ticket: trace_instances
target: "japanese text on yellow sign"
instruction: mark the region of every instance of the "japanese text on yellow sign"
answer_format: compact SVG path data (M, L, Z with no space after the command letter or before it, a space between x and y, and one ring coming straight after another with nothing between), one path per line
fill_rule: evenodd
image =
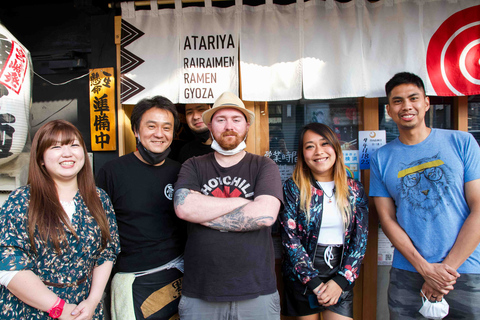
M91 147L92 151L109 151L116 150L116 133L115 110L115 93L114 68L104 68L102 69L91 69L89 77L90 101L90 116L91 138Z

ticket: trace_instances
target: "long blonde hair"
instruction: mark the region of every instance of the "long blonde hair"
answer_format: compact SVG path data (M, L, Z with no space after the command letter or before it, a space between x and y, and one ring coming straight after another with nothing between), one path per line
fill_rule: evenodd
M350 193L347 181L347 175L340 143L337 137L329 126L319 123L310 123L303 127L299 138L297 155L298 160L293 173L293 180L299 189L300 193L300 210L305 211L308 220L310 220L310 205L312 194L312 184L311 186L312 175L311 170L306 163L303 154L303 141L305 133L309 130L322 136L332 146L335 151L336 159L334 166L334 174L335 192L337 205L342 215L345 230L350 223L352 214L349 202Z

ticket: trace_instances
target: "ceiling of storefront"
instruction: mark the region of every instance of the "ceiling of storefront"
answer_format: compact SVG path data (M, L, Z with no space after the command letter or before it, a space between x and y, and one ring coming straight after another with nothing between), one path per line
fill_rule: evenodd
M102 30L92 30L92 16L121 14L120 6L125 0L38 0L31 4L31 2L7 0L2 2L0 10L0 21L31 53L34 63L45 61L59 61L60 69L53 70L41 70L36 66L35 70L40 73L59 72L66 60L73 64L77 63L79 68L83 67L82 59L87 59L91 46L92 32L102 32ZM226 7L235 5L235 0L213 0L213 6ZM182 0L184 7L193 6L203 6L203 0ZM175 0L159 0L159 8L173 8ZM150 1L136 1L137 9L149 9ZM245 5L259 5L264 4L266 0L242 0ZM295 0L272 0L277 4L287 4L295 2ZM340 2L347 2L351 0L336 0Z
M235 0L212 0L213 6L218 7L227 7L235 5ZM173 8L174 0L158 0L159 8ZM205 1L201 0L183 0L183 7L194 6L200 5ZM264 4L266 0L242 0L242 4L254 6ZM273 0L273 4L279 4L284 5L294 3L297 1L295 0ZM121 2L126 2L131 0L109 0L109 7L115 6L119 7ZM144 6L149 7L150 1L136 1L137 6L140 7ZM344 3L349 2L352 0L335 0L335 1ZM379 0L367 0L371 2L375 2ZM310 1L306 0L304 1Z
M92 32L97 32L92 27L92 16L104 15L109 12L107 0L38 0L33 4L25 2L7 1L3 2L0 11L0 22L30 51L36 72L42 74L65 72L75 69L80 72L88 69L87 63L91 48ZM45 63L52 67L47 69L42 67Z

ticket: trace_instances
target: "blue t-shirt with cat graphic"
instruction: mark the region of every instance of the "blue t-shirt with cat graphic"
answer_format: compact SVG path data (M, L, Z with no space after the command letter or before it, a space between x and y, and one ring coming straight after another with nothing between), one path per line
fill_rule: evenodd
M471 134L459 131L436 129L432 129L430 135L421 143L414 145L404 145L398 138L384 146L372 155L371 164L370 190L369 195L373 197L390 197L395 201L397 221L406 232L421 255L430 263L440 262L444 260L455 243L458 234L469 214L470 210L465 199L464 184L473 180L480 179L480 149L478 144ZM480 244L474 252L460 267L457 271L461 273L480 273ZM394 253L393 267L400 269L417 272L410 262L396 249Z

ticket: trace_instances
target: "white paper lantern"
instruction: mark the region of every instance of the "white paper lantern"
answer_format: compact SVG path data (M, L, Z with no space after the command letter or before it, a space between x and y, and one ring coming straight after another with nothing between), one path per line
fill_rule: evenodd
M24 148L28 134L28 125L31 102L31 97L33 70L29 51L19 43L16 39L4 26L0 24L0 165L9 162L21 153Z

